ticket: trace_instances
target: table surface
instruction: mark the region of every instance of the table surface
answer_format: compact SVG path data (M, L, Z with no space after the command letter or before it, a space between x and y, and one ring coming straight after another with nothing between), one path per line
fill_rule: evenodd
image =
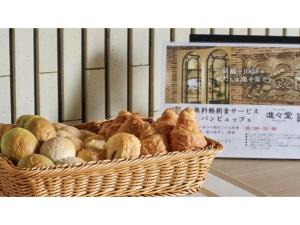
M213 163L211 168L216 171L225 175L236 181L240 182L249 187L254 188L259 191L269 196L300 196L300 160L283 160L241 159L215 159Z
M300 160L269 160L237 159L215 159L211 166L210 170L201 192L191 195L199 197L207 196L211 197L218 196L240 196L244 197L263 196L300 196Z

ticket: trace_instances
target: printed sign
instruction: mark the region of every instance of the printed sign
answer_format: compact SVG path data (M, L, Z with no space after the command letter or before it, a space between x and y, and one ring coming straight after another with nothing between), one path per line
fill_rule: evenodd
M295 45L228 43L206 43L178 44L174 43L166 45L166 74L164 78L163 109L172 107L178 110L188 106L194 107L202 130L207 136L220 141L224 146L225 150L218 157L270 158L284 158L295 159L300 158L300 46Z

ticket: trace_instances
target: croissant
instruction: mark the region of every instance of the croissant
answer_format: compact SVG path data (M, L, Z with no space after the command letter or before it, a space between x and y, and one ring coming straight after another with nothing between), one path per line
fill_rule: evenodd
M149 123L148 122L144 122L144 123L140 128L140 132L139 130L140 135L141 147L141 155L153 155L161 153L167 153L167 146L163 136L157 132L153 126Z
M185 109L180 113L175 127L171 133L171 146L170 151L180 151L191 150L204 147L208 144L204 136L199 129L195 111L191 108L190 107Z
M114 135L119 129L121 126L127 119L131 114L131 113L125 110L123 110L119 112L117 117L113 120L111 124L110 124L106 127L105 128L104 132L104 136L106 140L110 137Z
M140 115L141 114L136 113L132 113L120 127L117 132L118 133L127 133L132 134L139 138L140 134L140 131L142 127L143 127L145 122L143 120Z
M162 115L154 124L154 126L158 132L166 138L168 144L170 144L170 139L171 133L175 126L178 118L178 116L174 110L170 108L169 108L165 110Z

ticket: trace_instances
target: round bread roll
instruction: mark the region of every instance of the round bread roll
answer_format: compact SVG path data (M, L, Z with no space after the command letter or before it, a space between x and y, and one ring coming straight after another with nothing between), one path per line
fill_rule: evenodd
M64 138L71 137L76 137L74 136L68 132L64 130L57 130L56 135L56 136L61 137L66 137Z
M22 158L28 155L30 155L34 153L38 150L39 144L39 143L36 137L29 131L23 128L13 128L5 133L2 138L1 141L1 150L4 156L16 163Z
M5 135L3 134L10 130L16 127L16 125L10 124L0 124L0 145L1 143L2 136Z
M82 159L87 162L94 161L98 161L107 159L106 158L106 151L103 149L97 149L89 147L83 149L78 153L77 157L81 158Z
M54 164L58 165L62 165L66 164L71 165L76 164L80 164L86 162L82 159L77 157L69 157L67 158L66 158L59 160Z
M41 116L35 115L24 115L22 116L21 116L17 119L16 124L18 127L24 128L26 126L27 122L28 122L32 119L40 117Z
M55 162L64 158L73 157L74 157L76 156L76 152L74 144L69 140L65 138L61 137L55 137L53 138L48 140L43 143L40 149L40 154L41 154L47 157L53 161Z
M136 157L140 156L140 152L141 146L140 140L134 135L126 133L118 133L109 138L106 144L107 155L107 159L114 159L123 158L127 159L132 157Z
M71 141L74 145L75 147L76 153L80 151L85 145L85 143L80 139L72 136L70 137L66 137L67 139Z
M97 139L97 137L90 137L86 139L84 143L85 143L86 146L98 149L104 149L105 147L105 140L101 139L99 139L101 140Z
M80 130L81 134L80 139L82 139L84 142L84 138L85 139L91 136L97 135L97 134L88 130Z
M76 128L72 126L66 126L60 129L67 132L70 134L75 137L80 138L81 134L80 130L79 130Z
M61 123L52 123L52 124L55 129L55 130L59 130L68 125Z
M43 142L56 136L56 132L53 126L47 119L40 117L36 118L34 118L27 122L25 128L34 134L38 140L38 141Z
M33 167L40 168L45 167L54 166L54 163L48 158L40 154L33 154L31 155L25 156L25 157L21 159L17 165L17 167L22 168L35 168Z

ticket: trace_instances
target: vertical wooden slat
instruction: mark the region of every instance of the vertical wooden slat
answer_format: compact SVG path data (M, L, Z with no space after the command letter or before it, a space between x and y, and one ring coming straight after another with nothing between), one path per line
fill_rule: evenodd
M189 36L191 33L191 29L189 28L176 28L175 31L174 37L174 41L179 42L188 42L189 40Z
M16 95L16 117L20 116L24 114L34 114L34 107L35 109L34 102L35 99L34 94L34 62L33 29L15 29L15 73Z
M50 29L38 29L38 69L37 74L39 78L39 114L45 117L54 122L58 121L58 98L57 91L58 93L57 74L57 29Z
M269 35L272 36L283 36L283 29L281 28L269 28Z
M11 105L10 98L11 100L10 93L10 77L8 77L0 76L0 123L11 123Z
M164 44L169 42L170 40L170 29L154 29L153 33L153 37L151 47L152 48L151 53L152 61L153 59L152 66L152 79L151 79L153 83L151 90L150 89L151 98L153 98L153 102L151 101L152 106L151 107L150 115L157 116L158 116L157 112L159 112L161 105L162 101L164 98L164 96L162 96L162 89L164 88L162 85L162 81L163 77L161 76L165 76L165 72L163 67L164 63L163 64L164 56L163 58L164 50Z
M0 31L0 76L9 76L10 74L10 69L9 64L10 66L9 55L9 29L5 29L1 28Z
M106 118L105 117L105 56L105 29L86 29L86 65L85 71L86 87L85 86L86 92L86 117L87 121L94 121Z
M81 29L75 29L64 29L63 32L63 66L62 64L63 70L63 104L63 121L77 120L81 120L82 115L81 110L82 109L81 104L81 82L82 84L81 75L81 53L82 55L81 48Z
M119 111L127 108L127 49L128 51L127 44L127 29L110 29L110 36L108 58L109 56L108 63L109 69L108 73L109 77L109 99L110 109L109 116L110 118L116 116Z
M130 37L131 37L130 43L131 51L130 49L131 55L130 53L131 61L130 59L131 82L131 102L132 110L140 113L144 115L144 116L148 116L149 106L149 29L132 29Z
M9 49L9 29L0 29L0 123L10 123L11 121L11 107L10 82L10 70Z
M214 28L214 34L218 35L216 34L223 35L228 35L230 33L230 29L228 28Z
M250 31L250 35L262 35L262 36L266 35L266 29L264 28L251 28Z
M286 36L299 36L300 35L299 30L298 28L286 28Z
M195 28L194 33L197 34L210 34L210 28Z
M247 35L248 33L248 32L247 28L233 28L233 35Z

